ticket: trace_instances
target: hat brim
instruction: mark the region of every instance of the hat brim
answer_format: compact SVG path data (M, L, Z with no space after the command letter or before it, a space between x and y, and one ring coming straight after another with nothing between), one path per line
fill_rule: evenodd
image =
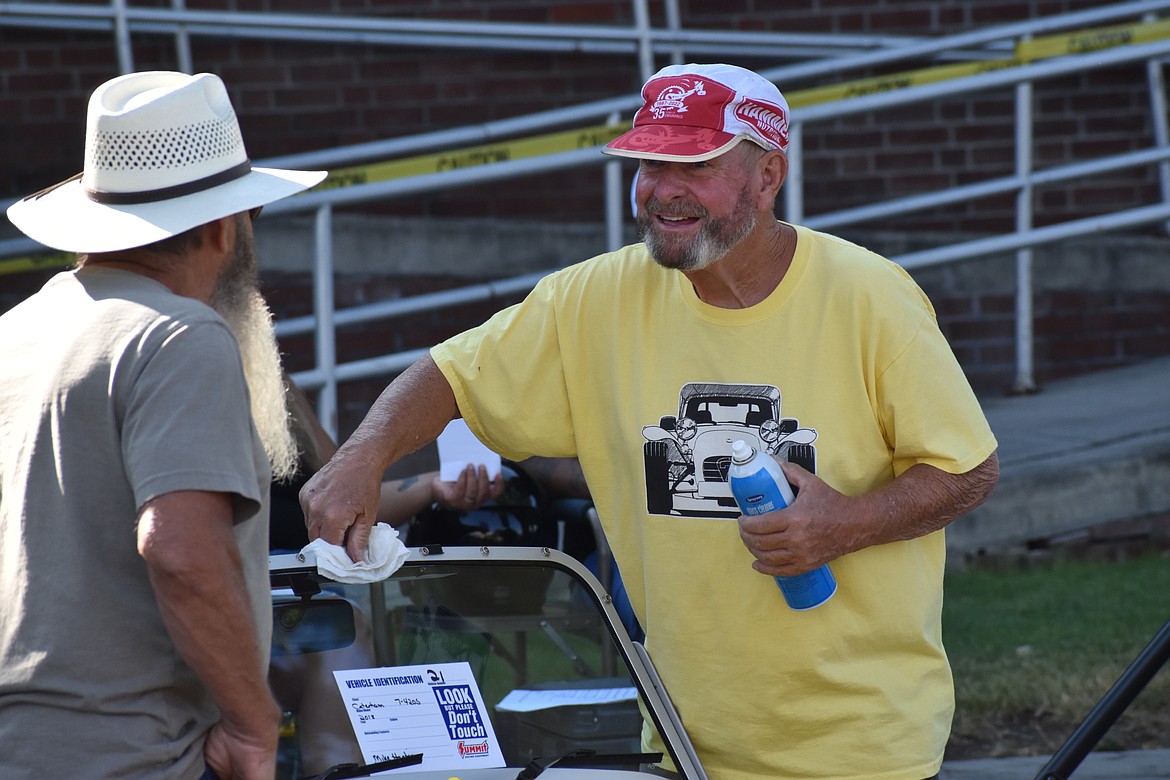
M747 136L730 134L709 128L693 127L682 125L664 124L635 127L612 140L602 149L602 153L633 158L675 162L698 162L708 160L724 154Z
M202 224L268 204L308 189L324 179L328 172L253 168L247 175L219 186L188 195L160 201L129 205L109 205L90 200L78 178L49 191L14 203L7 211L8 219L26 235L44 245L62 251L83 254L117 251L142 246L171 237Z

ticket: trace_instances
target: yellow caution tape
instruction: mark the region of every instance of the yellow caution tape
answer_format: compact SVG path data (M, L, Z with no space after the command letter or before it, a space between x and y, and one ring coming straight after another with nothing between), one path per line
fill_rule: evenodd
M1014 57L1009 59L997 59L937 66L793 92L786 96L790 105L797 107L904 89L925 84L950 80L1017 66L1038 60L1071 54L1081 54L1129 44L1143 43L1170 37L1170 19L1154 22L1104 27L1022 41L1015 47Z
M483 145L447 152L330 171L328 177L315 189L328 189L442 172L540 156L603 145L629 128L623 124L607 124L501 143Z
M1023 62L1072 54L1080 54L1125 45L1148 42L1170 37L1170 19L1153 22L1103 27L1021 41L1016 48L1016 58Z
M815 88L795 91L785 95L790 106L798 107L899 90L930 83L945 81L1015 66L1018 62L1012 59L996 59L947 65L921 69Z
M0 275L4 275L24 272L59 269L73 264L77 260L77 255L68 253L54 252L50 254L41 254L30 256L17 257L0 260Z

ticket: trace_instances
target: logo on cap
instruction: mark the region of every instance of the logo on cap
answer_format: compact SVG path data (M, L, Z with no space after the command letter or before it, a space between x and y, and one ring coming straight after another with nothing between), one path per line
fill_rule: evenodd
M686 99L693 95L706 96L705 85L703 81L696 81L691 89L685 89L682 85L676 84L670 86L663 90L649 109L654 118L660 120L669 112L684 113L688 111L685 103Z
M744 97L742 101L735 109L735 114L737 118L755 128L762 136L771 140L780 148L786 147L788 142L788 118L786 112L780 107L750 98Z

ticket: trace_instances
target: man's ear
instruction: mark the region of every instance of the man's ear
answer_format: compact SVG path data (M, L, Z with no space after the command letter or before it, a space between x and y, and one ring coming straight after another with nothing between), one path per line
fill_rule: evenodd
M221 254L228 254L234 246L235 239L238 228L237 215L230 215L208 222L203 226L204 240L209 249Z
M786 179L788 166L786 154L782 152L773 150L766 153L759 163L761 174L761 184L758 194L761 200L759 207L770 212Z

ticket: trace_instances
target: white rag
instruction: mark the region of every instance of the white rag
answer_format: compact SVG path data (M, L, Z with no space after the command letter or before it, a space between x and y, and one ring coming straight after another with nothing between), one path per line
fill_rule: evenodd
M396 572L409 556L409 550L399 538L398 530L385 523L377 523L371 529L367 554L365 560L353 562L344 547L331 544L320 538L314 540L302 549L302 553L313 552L316 557L318 573L340 583L360 584L381 581Z

